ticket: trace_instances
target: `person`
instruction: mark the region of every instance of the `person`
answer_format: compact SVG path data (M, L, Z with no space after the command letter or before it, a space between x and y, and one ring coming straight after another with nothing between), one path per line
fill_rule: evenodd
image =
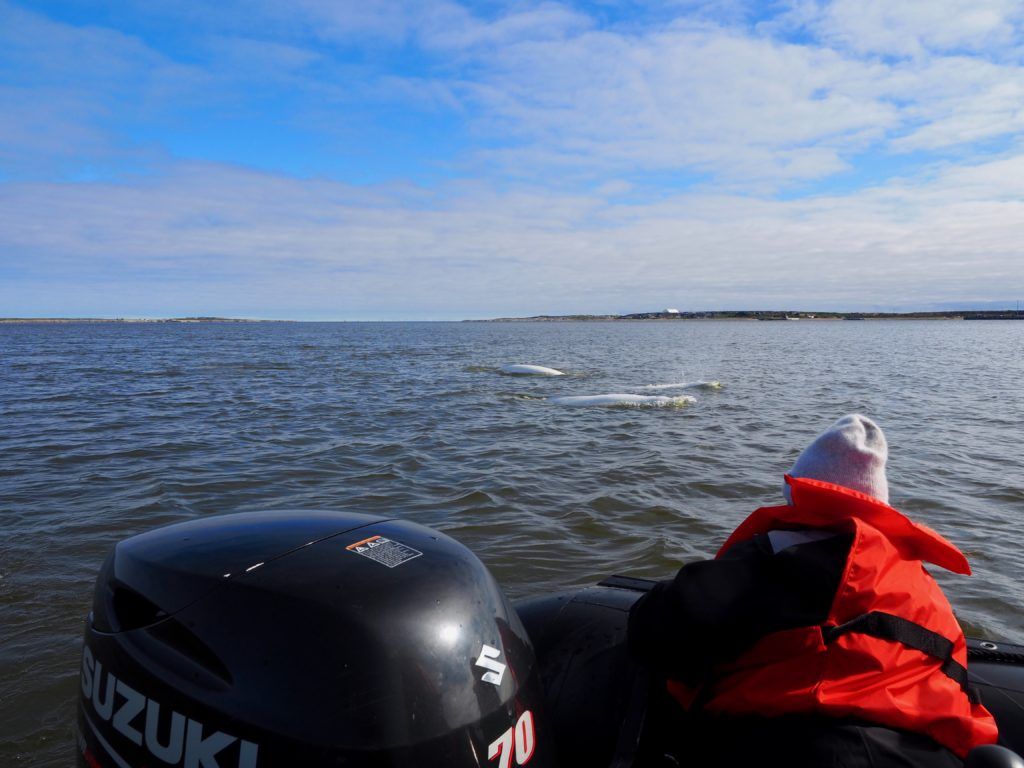
M759 763L818 766L958 766L972 748L997 741L997 724L966 683L966 640L947 600L923 563L930 563L959 574L971 573L965 557L956 547L931 529L910 520L888 504L887 445L881 429L867 417L855 413L841 418L802 451L783 485L787 504L757 509L732 533L713 560L685 564L671 581L658 583L631 608L627 635L631 655L666 681L673 705L686 711L678 720L688 764L707 766L747 766Z

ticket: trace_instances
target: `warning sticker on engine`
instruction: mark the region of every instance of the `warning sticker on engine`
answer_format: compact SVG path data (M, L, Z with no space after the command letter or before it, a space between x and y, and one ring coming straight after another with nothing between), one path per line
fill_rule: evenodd
M393 540L378 535L361 540L345 547L349 551L361 555L391 568L393 568L422 555L422 552Z

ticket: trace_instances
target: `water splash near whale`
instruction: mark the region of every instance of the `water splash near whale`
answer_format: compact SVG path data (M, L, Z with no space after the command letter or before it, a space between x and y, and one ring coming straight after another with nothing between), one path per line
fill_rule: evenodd
M708 391L712 391L721 389L725 386L718 380L708 380L706 381L681 382L675 383L655 384L645 385L638 388L648 390L687 389L694 389Z
M573 407L594 407L669 408L681 408L696 402L696 398L689 395L668 396L660 395L642 395L623 393L609 393L609 394L575 396L559 396L549 398L549 402L558 405Z

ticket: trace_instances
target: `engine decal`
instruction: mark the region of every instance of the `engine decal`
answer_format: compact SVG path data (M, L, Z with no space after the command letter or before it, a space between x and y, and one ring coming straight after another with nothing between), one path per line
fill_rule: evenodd
M475 663L476 666L489 670L481 676L481 680L496 686L500 686L507 666L499 660L501 655L500 650L484 643L479 656Z
M346 550L366 557L390 568L394 568L422 555L421 551L382 536L377 535L353 543L347 546Z
M488 747L488 760L498 759L498 768L510 768L514 756L516 765L521 766L526 765L534 755L536 744L535 730L532 712L526 709L522 714L515 725L506 731Z
M110 672L86 644L83 648L81 676L81 715L98 743L119 768L132 768L107 737L128 740L168 765L180 765L185 768L256 768L258 764L259 745L212 728L202 722L176 711L130 686ZM101 728L105 722L111 724L106 737ZM237 753L237 763L229 758Z

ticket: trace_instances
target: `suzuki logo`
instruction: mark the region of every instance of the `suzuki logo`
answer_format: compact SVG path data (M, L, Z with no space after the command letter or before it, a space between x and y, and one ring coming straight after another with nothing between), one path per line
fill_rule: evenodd
M81 688L84 701L89 703L101 723L110 722L113 730L138 746L142 747L164 764L186 768L223 768L227 764L219 759L237 742L237 768L256 768L258 761L258 745L212 728L179 712L133 688L110 672L86 645L83 649ZM86 721L98 740L117 765L127 768L129 764L116 752L87 713L83 712Z
M500 650L484 643L475 665L483 668L489 670L482 675L481 680L498 686L501 684L506 667L505 664L498 660L501 655Z

